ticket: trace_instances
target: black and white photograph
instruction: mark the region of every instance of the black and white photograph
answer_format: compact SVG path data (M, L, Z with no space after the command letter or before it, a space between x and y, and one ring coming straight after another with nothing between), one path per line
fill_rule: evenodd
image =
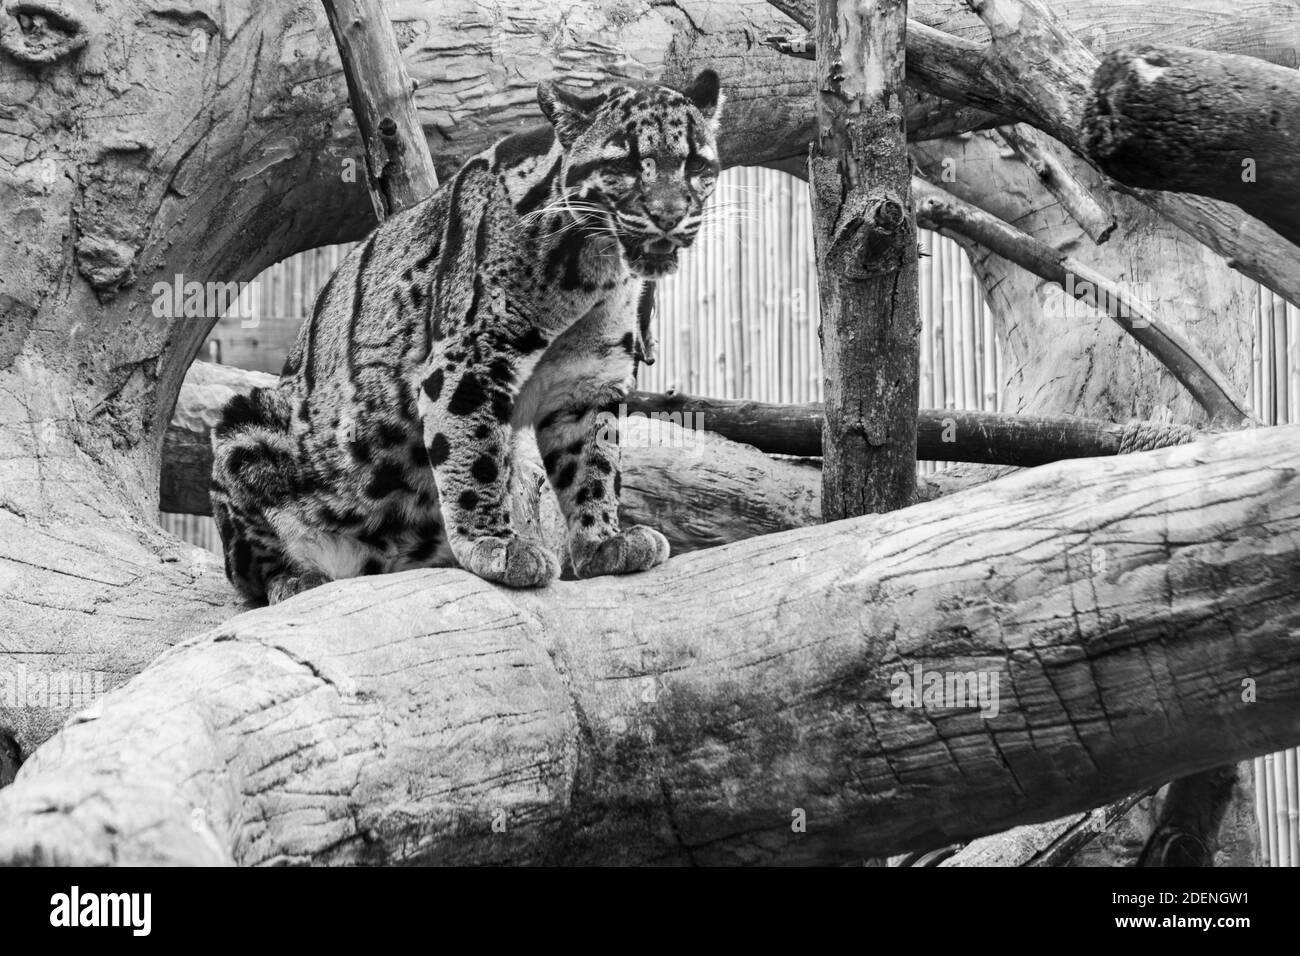
M1078 912L1116 938L1149 927L1232 935L1265 924L1264 895L1300 852L1300 0L0 0L0 864L38 895L18 924L141 938L183 918L160 894L193 878L258 898L269 884L236 868L491 868L870 868L870 887L920 893L904 868L982 869L943 890L975 898L1014 878L1024 912L1079 879ZM275 887L332 885L288 873Z

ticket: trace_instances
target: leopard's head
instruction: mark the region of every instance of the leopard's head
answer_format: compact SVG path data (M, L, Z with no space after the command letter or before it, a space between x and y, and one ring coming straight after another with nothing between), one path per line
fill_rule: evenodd
M579 95L546 82L539 87L539 102L565 152L560 178L568 209L589 227L606 230L616 238L632 272L650 280L676 271L678 250L693 243L701 224L705 202L715 187L719 166L715 137L722 100L717 73L706 69L683 91L653 84L621 83L594 94Z

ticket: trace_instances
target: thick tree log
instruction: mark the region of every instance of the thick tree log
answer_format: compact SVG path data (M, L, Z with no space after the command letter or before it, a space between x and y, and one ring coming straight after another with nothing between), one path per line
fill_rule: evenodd
M1196 194L1226 200L1251 213L1294 244L1300 240L1300 72L1247 57L1164 46L1145 46L1109 53L1096 71L1085 121L1084 138L1088 152L1108 174L1131 186Z
M1300 623L1300 503L1295 496L1300 427L1235 433L1181 448L1093 463L1059 463L907 510L785 533L675 559L643 576L556 584L542 593L508 592L456 571L413 572L332 584L236 620L172 650L35 754L0 796L0 862L123 863L447 862L824 862L938 845L1090 808L1170 778L1300 742L1300 672L1293 646ZM899 687L914 671L998 675L998 695L984 709L894 706ZM1245 678L1257 682L1257 702L1242 702Z

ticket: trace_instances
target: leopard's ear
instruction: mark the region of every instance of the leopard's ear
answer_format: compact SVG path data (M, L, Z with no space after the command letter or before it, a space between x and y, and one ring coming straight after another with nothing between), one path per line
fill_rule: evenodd
M725 97L721 89L720 80L716 72L711 69L705 69L699 73L689 86L681 91L700 112L709 123L711 129L716 134Z
M605 102L606 94L600 93L585 96L565 89L550 81L538 84L538 101L543 113L554 128L557 136L563 147L568 149L578 137L589 128L599 107Z

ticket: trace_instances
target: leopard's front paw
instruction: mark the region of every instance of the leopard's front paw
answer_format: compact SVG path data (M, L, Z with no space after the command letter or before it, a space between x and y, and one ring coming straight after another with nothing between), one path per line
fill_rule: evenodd
M574 572L580 579L604 575L632 573L646 570L664 562L669 556L670 548L667 540L661 533L647 526L636 525L606 539L580 554L576 548L573 556Z
M557 558L548 550L535 542L519 537L484 537L471 542L468 551L460 562L465 569L484 579L517 588L543 587L559 574L560 568Z

